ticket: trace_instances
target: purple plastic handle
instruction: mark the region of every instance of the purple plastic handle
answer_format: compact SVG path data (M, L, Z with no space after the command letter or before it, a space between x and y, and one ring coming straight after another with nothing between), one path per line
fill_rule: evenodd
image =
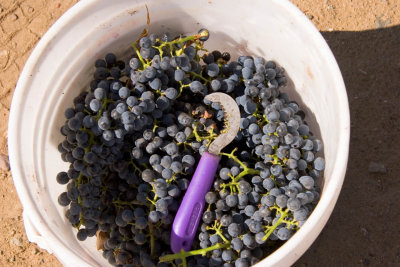
M173 252L178 253L183 249L188 252L190 249L202 215L205 203L205 195L210 189L213 183L215 174L220 160L220 157L207 152L204 152L201 158L180 206L174 220L172 228L170 244Z

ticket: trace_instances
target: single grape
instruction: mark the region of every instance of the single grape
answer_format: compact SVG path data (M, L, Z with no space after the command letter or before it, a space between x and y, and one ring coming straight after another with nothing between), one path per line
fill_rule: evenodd
M68 206L71 202L70 198L68 196L67 192L64 192L60 194L58 198L58 203L62 206Z
M241 231L240 227L237 223L233 223L228 226L228 231L229 235L231 235L233 237L238 237L240 235Z
M313 163L314 168L318 171L323 171L325 167L325 162L323 158L322 157L319 157L315 158L315 159Z
M70 178L66 172L61 172L57 174L56 179L59 184L66 184L68 183Z
M241 193L246 193L244 194L250 193L252 189L250 184L247 182L243 180L242 179L239 183L239 189Z
M244 213L249 217L251 217L254 213L256 210L256 208L252 205L247 205L244 210Z
M299 210L302 204L298 197L296 198L289 198L287 202L287 207L290 209L288 210L294 211ZM305 204L308 199L309 198L303 198L303 201ZM304 195L300 195L300 199L302 196ZM305 195L304 193L300 193L300 194L304 194Z
M282 172L282 170L283 170L281 165L277 164L275 164L271 166L270 169L271 174L275 176L279 176Z
M248 130L249 128L249 133L252 135L258 134L260 130L258 125L256 123L252 123L251 125L250 123Z
M310 176L302 176L299 178L299 182L304 186L304 188L308 189L312 189L314 186L314 179Z
M193 167L195 163L195 160L193 156L191 155L185 155L184 157L183 155L182 162L184 166L188 166Z
M217 79L213 79L211 82L211 89L214 91L219 91L221 87L221 83L220 80Z
M167 88L165 92L165 96L169 99L173 100L176 99L177 95L178 97L178 93L176 89L172 87L168 87L170 88Z
M276 236L281 240L288 240L290 238L291 234L290 230L286 229L288 228L283 227L281 228L277 231L277 232Z
M218 64L214 63L211 63L206 66L207 75L211 77L215 77L217 76L219 72L219 68Z
M298 221L304 221L308 216L308 212L305 208L301 208L293 212L294 215L294 218Z
M142 172L142 177L143 181L147 182L151 182L155 179L155 175L153 171L149 169L147 169Z
M277 196L275 201L277 205L281 208L285 208L287 204L288 198L286 195L282 194L281 194Z
M308 139L304 141L302 145L302 150L310 151L313 150L313 141L309 139Z
M230 174L231 176L230 169L226 168L222 168L219 173L220 178L224 180L226 180L230 179L230 175L229 177Z
M77 238L79 241L83 241L86 240L87 236L87 232L85 228L81 228L81 230L80 228L77 234Z
M124 210L122 213L122 219L127 222L129 222L133 221L134 216L132 211L130 210Z
M247 233L243 235L243 244L250 249L251 249L255 248L256 244L254 237L252 234Z
M235 207L238 203L238 199L237 195L235 195L231 194L227 196L225 202L226 200L226 204L230 207Z
M213 192L207 192L205 196L205 200L208 204L212 204L216 202L217 200L217 195Z
M204 87L202 83L198 81L194 81L190 83L190 90L194 93L198 93L202 92Z
M140 230L142 230L146 229L148 225L147 220L145 217L138 217L137 219L136 217L135 223L135 227Z
M162 170L162 177L165 179L171 179L173 174L171 169L166 169L166 168Z
M141 233L137 233L134 238L134 240L137 245L141 245L145 244L146 240L146 238L145 234Z
M232 250L228 249L230 250L224 250L222 253L222 260L227 261L232 261L234 259L234 255Z

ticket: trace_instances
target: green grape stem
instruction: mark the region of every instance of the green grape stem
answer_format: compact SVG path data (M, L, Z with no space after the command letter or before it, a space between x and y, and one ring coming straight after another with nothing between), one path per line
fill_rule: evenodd
M151 252L150 254L151 258L154 258L155 254L155 243L154 228L152 223L149 223L149 227L150 243L150 250L151 248L150 252Z
M289 209L283 210L280 208L276 208L277 212L280 213L280 217L276 222L275 224L270 227L268 227L265 233L265 235L262 239L262 241L264 241L268 239L269 237L278 226L282 223L283 223L284 219L289 213Z
M252 115L255 117L259 120L259 124L261 128L265 125L271 122L267 119L267 118L265 114L261 114L260 115L259 110L258 106L256 110Z
M187 87L191 86L188 84L183 84L180 80L179 82L180 86L179 93L177 97L178 99L180 97L182 93L184 88Z
M199 34L196 34L188 36L183 38L179 38L171 41L162 43L159 47L162 48L167 45L169 46L175 44L182 44L189 41L201 39L199 38L208 36L208 32L204 32L206 31L203 32Z
M193 133L197 142L200 142L202 140L200 136L197 131L197 127L198 125L199 124L195 123L193 129Z
M211 81L205 78L201 75L194 72L189 72L189 74L195 77L203 80L206 84L210 82Z
M203 47L203 43L201 42L196 42L194 43L195 45L195 60L198 62L200 62L201 57L198 54L199 51L204 51L202 52L208 53L209 51Z
M204 140L208 140L209 142L209 143L214 140L217 136L217 134L215 134L213 130L207 131L207 134L209 135L204 136L200 136L199 132L198 131L198 122L195 122L194 125L193 129L192 134L195 138L197 142L200 142ZM193 136L190 136L186 139L188 139Z
M177 259L182 259L182 261L188 257L198 255L206 255L206 253L217 249L224 249L230 247L230 242L225 242L227 243L219 243L213 246L202 249L189 251L187 252L183 250L182 251L178 253L165 255L160 257L159 260L161 262L168 262L173 261Z
M81 212L79 215L79 222L77 226L75 227L78 231L80 227L83 223L83 217ZM82 205L82 201L81 196L78 196L78 201L79 205L83 206Z
M91 148L94 143L95 145L95 137L92 131L88 130L85 128L81 128L80 130L88 134L89 136L89 140L88 145L89 146L85 147L85 154L87 154Z
M237 148L234 148L232 152L228 154L229 153L220 153L220 155L227 156L227 157L232 159L236 162L240 164L243 168L245 170L249 168L233 154L237 151Z
M260 174L260 171L259 170L247 168L247 169L242 171L239 175L234 178L233 182L238 182L239 179L247 175L256 175Z
M152 200L148 198L146 198L148 202L149 201L151 203L151 207L155 205L155 201Z
M269 161L273 164L277 164L282 165L284 164L281 161L276 154L271 154L267 155L269 156L274 159L271 161Z
M236 148L230 153L220 153L220 155L226 156L231 159L238 163L243 169L243 171L238 175L232 179L232 183L230 184L234 184L236 183L243 177L250 174L251 175L256 175L260 174L260 171L255 169L250 168L247 166L234 155L234 154L237 150L237 148Z
M141 174L142 172L142 170L132 161L134 160L130 160L129 162L130 166L131 164L135 170Z
M96 121L98 121L101 117L103 112L107 107L108 104L113 103L114 103L114 101L110 99L105 98L102 102L102 106L98 112L97 116L95 116Z
M140 52L136 46L136 44L133 44L132 46L138 56L139 59L144 69L145 68L148 66L148 65L143 58L140 53Z
M134 205L146 206L148 207L151 205L147 203L143 203L136 200L131 201L127 201L115 200L114 202L113 200L113 204L117 205L118 206L127 206L134 207Z
M159 51L160 57L162 59L164 51L163 50L164 47L169 47L171 55L172 56L173 56L172 51L174 51L173 46L175 44L179 44L183 47L184 43L187 42L192 41L196 41L201 38L204 37L208 36L208 31L204 31L198 34L192 35L182 38L181 37L177 39L170 41L166 42L162 42L159 46L152 46L155 48ZM141 56L139 51L137 47L137 42L135 42L132 46L135 51L138 55L139 59L144 67L149 66L145 62ZM183 52L183 48L175 51L177 56L181 55ZM198 45L196 42L196 47L198 47ZM196 57L197 55L197 49L196 51Z
M152 258L154 258L155 254L155 243L154 228L152 224L152 223L149 222L149 226L150 244L150 253ZM154 196L152 201L151 202L150 208L150 212L155 210L155 204L158 198L154 185L152 183L152 191L154 192Z
M82 175L81 171L77 179L76 186L77 187L82 184L83 173Z
M208 226L207 225L207 230L211 230L215 231L216 234L221 237L221 238L224 242L225 243L229 242L222 233L221 229L222 225L223 224L219 223L216 219L214 222L214 225L210 227Z

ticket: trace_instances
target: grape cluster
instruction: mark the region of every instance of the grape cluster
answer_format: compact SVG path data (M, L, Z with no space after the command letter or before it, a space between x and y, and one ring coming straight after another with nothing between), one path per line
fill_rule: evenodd
M248 266L260 260L295 233L312 211L319 198L316 182L324 168L324 159L316 154L322 147L322 142L313 136L304 120L304 115L299 106L278 89L287 82L283 68L277 67L274 62L242 55L237 61L230 61L230 54L217 51L208 52L203 46L209 35L208 31L203 29L198 34L171 38L169 34L145 36L131 46L136 53L124 62L111 53L96 61L94 75L89 91L82 93L74 99L74 107L65 111L66 121L60 132L66 137L58 147L63 160L70 163L69 171L57 174L57 183L67 184L67 191L60 194L57 202L66 208L66 217L77 230L77 239L83 241L88 237L97 235L99 247L110 264L117 266L168 266L172 264L187 266ZM225 126L224 113L218 104L204 100L204 96L213 91L225 92L235 98L241 112L240 130L235 139L226 149L229 153L221 153L221 161L212 190L206 196L207 206L203 213L201 226L191 252L170 253L169 243L171 224L200 156Z

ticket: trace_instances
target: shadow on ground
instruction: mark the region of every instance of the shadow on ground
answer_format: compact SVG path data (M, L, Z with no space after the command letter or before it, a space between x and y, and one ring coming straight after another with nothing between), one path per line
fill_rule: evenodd
M340 197L329 221L319 237L305 254L298 260L294 266L400 266L400 243L398 239L400 235L400 204L399 200L400 184L400 59L400 25L388 28L358 32L322 32L337 60L345 82L348 95L351 115L351 135L349 161L346 176ZM368 170L371 162L383 163L387 169L387 173L373 173Z

